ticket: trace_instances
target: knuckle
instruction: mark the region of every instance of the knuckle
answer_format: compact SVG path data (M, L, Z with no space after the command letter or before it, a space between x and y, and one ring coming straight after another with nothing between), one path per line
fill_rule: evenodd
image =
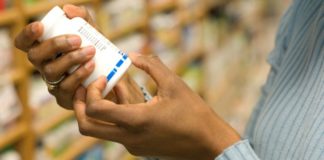
M145 125L145 120L144 122L143 118L135 120L134 119L131 123L130 121L129 124L132 128L136 129L137 128L143 128Z
M61 107L68 110L72 110L73 108L73 102L70 100L68 100L73 98L67 98L65 95L63 98L61 94L57 95L58 94L54 95L56 100L56 103Z
M149 122L146 117L145 113L140 113L137 115L144 115L139 117L133 118L135 119L128 122L126 122L124 123L129 124L130 130L131 128L133 132L138 133L136 132L141 132L141 128L147 128Z
M76 82L80 82L83 81L83 80L85 76L84 76L86 72L83 70L79 71L81 70L77 70L73 75Z
M56 98L56 103L60 106L64 105L63 104L61 100L60 102L60 100Z
M53 77L53 76L55 73L54 68L50 65L45 65L43 69L44 73L46 77Z
M47 88L49 93L54 96L55 96L57 104L58 103L59 104L57 100L57 98L56 91L54 90L50 90L52 89Z
M51 43L52 47L56 50L60 50L64 48L62 47L66 46L65 43L66 45L65 37L59 37L52 39Z
M20 45L21 43L20 39L17 37L14 39L14 43L15 47L16 47L21 50L25 50L24 51L26 50Z
M81 125L79 125L79 130L80 134L81 134L85 136L89 136L90 134L89 130L83 126Z
M135 156L139 156L139 155L136 149L132 147L127 147L128 152L133 155Z
M90 103L86 109L86 115L90 117L95 117L99 110L99 104L97 102L93 102L91 103Z
M50 41L52 49L53 48L54 49L58 49L60 45L58 44L60 43L59 39L55 38L54 39Z
M155 65L161 63L162 63L158 55L152 55L148 57L149 61L151 65Z
M35 55L37 55L36 50L35 48L31 48L28 52L27 57L30 62L34 64L35 64L37 59Z
M63 107L64 105L64 103L58 98L56 98L56 101L59 106Z
M131 146L126 146L126 148L128 151L130 153L135 156L141 156L145 155L145 151L138 146L140 145L133 145Z
M68 54L67 53L67 57L71 62L75 62L78 61L79 57L78 54L79 56L78 52L72 52Z
M90 130L89 126L86 120L79 120L79 124L78 122L79 127L79 131L82 135L89 136L90 136L91 133Z

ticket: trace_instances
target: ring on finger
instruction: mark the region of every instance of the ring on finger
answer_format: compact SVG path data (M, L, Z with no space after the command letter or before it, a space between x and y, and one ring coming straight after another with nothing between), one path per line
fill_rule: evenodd
M65 75L62 76L58 79L60 80L54 81L48 81L45 76L42 76L44 81L45 81L45 82L47 86L50 91L54 90L59 87L57 86L65 79Z

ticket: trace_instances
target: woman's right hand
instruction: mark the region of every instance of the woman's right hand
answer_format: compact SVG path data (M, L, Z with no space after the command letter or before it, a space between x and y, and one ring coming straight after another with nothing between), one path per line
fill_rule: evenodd
M42 42L38 42L37 40L43 33L43 25L39 22L35 22L26 26L18 35L15 40L15 46L23 51L27 53L28 59L47 81L52 82L58 81L61 77L66 76L63 81L58 84L58 86L53 89L49 89L49 92L56 97L57 103L61 106L67 109L72 109L72 101L74 94L84 79L85 79L90 75L93 70L95 65L92 59L95 54L95 48L90 46L84 48L80 48L81 42L81 37L74 35L63 35L46 40ZM68 16L78 16L88 21L92 21L87 11L81 8L76 9L76 7L69 5L63 7ZM80 64L80 67L71 74L67 74L69 69ZM62 53L62 56L55 58L58 53Z
M66 35L60 36L44 41L40 43L36 40L42 35L43 29L43 25L39 22L35 22L26 26L23 30L17 37L15 41L15 46L20 49L26 52L29 60L47 81L52 82L58 81L61 77L66 76L63 81L58 84L58 86L53 89L49 89L49 92L56 97L58 104L64 108L71 109L72 105L72 98L76 90L80 85L83 80L93 71L94 67L94 63L92 59L95 54L95 49L92 47L80 48L81 41L80 37L73 35ZM67 72L71 67L82 64L73 74L67 75ZM57 53L62 53L62 56L54 59Z
M29 60L47 81L52 82L58 81L62 76L66 76L63 81L59 83L57 87L53 89L49 89L49 92L55 97L58 104L67 109L72 109L73 97L77 90L81 85L82 81L88 77L94 69L95 65L92 59L95 54L95 48L91 47L81 48L80 50L81 41L80 37L73 35L66 35L60 36L41 42L36 41L43 34L43 25L39 22L35 22L26 26L16 38L15 41L15 46L27 53ZM137 103L144 102L144 97L138 85L126 74L116 85L114 89L106 98L115 102L124 104L131 103ZM96 27L96 26L88 12L84 7L79 7L72 5L65 5L63 9L69 18L80 17L84 19L93 26ZM71 74L68 74L68 70L72 67L77 65L81 66ZM55 59L56 53L63 53L63 56ZM123 97L118 96L122 93Z

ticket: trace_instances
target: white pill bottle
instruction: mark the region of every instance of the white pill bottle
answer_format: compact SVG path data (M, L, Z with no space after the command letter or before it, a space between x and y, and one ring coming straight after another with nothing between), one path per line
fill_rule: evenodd
M74 34L80 36L82 41L81 47L91 46L91 45L95 47L96 53L93 59L95 63L95 68L91 75L82 83L86 87L100 76L105 76L107 79L107 84L105 89L103 93L104 96L108 94L127 70L131 64L131 60L128 58L127 54L123 52L119 49L113 44L82 18L78 17L71 19L67 18L64 11L60 7L56 6L45 15L41 22L44 26L44 30L43 34L38 41L43 41L60 35L69 34ZM71 72L75 69L71 69L70 73Z

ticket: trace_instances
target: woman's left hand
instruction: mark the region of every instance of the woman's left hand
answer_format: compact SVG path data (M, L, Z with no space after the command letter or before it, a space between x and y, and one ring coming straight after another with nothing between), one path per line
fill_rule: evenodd
M92 83L87 89L79 89L76 94L74 101L74 108L79 125L80 132L85 135L118 142L122 144L134 155L147 156L157 156L174 158L179 159L192 159L196 160L213 159L226 148L240 140L239 135L231 127L218 117L206 103L195 93L177 76L173 73L156 57L150 57L137 54L129 54L130 58L135 66L145 71L153 78L157 85L158 89L158 93L150 102L144 103L119 105L111 101L103 99L101 93L105 87L106 81L104 77ZM123 97L123 95L118 96Z

